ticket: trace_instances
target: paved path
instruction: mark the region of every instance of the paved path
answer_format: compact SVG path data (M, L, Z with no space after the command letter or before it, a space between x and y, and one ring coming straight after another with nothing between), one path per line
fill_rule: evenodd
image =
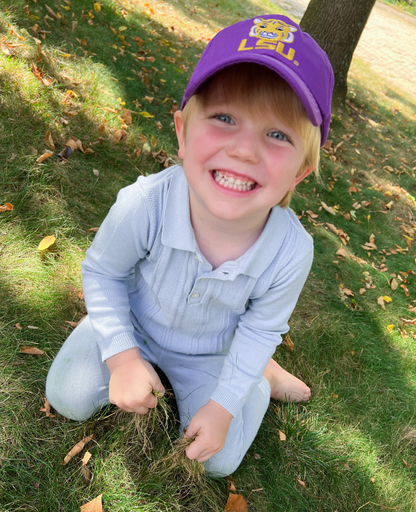
M367 63L372 70L385 77L386 83L404 91L416 97L416 17L409 15L380 2L376 2L366 26L358 44L354 55ZM274 0L274 2L296 18L300 20L310 0Z

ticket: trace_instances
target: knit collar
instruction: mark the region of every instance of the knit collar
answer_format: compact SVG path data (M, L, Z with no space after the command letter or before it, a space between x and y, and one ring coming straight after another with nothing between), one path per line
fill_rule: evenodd
M248 275L254 278L260 277L272 262L281 249L290 224L293 220L288 210L275 206L272 210L263 231L257 241L239 258L235 261L226 262L218 268L227 271L227 275L237 275L241 273ZM189 192L188 184L182 166L174 166L172 170L169 188L164 213L162 240L163 245L195 253L199 251L190 219Z

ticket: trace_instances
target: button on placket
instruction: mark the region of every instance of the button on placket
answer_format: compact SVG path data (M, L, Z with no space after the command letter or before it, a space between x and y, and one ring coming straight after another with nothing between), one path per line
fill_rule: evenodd
M201 302L207 289L209 281L207 278L197 278L191 291L189 296L188 297L188 304L197 304Z

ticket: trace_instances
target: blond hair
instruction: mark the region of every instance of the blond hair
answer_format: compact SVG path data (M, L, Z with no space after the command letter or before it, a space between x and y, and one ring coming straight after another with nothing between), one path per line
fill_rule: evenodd
M305 152L305 158L299 170L299 175L307 168L312 168L317 176L320 154L321 128L313 126L303 105L294 91L286 81L273 71L262 65L251 63L241 63L229 67L221 71L205 82L195 95L190 98L183 110L182 117L185 134L190 119L200 108L204 108L220 96L226 101L231 101L245 108L251 113L255 115L267 112L271 112L282 120L298 134L304 144ZM285 208L289 205L292 194L289 190L277 205Z

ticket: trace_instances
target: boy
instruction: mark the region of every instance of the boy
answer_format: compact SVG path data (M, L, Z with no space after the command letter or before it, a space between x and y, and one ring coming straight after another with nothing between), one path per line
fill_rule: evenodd
M47 398L56 410L71 419L84 420L109 401L125 410L145 414L158 403L152 391L165 392L153 365L161 368L169 379L177 401L182 429L195 440L186 448L188 457L205 463L207 472L213 476L225 476L236 470L258 431L270 399L308 401L311 391L304 383L284 370L272 359L310 269L312 258L312 240L287 206L294 186L318 167L320 145L325 142L329 128L333 73L326 55L313 40L286 16L267 15L247 20L222 30L208 45L189 82L180 111L174 117L182 164L143 179L124 189L104 221L82 265L84 293L89 316L71 334L52 365L47 382Z

